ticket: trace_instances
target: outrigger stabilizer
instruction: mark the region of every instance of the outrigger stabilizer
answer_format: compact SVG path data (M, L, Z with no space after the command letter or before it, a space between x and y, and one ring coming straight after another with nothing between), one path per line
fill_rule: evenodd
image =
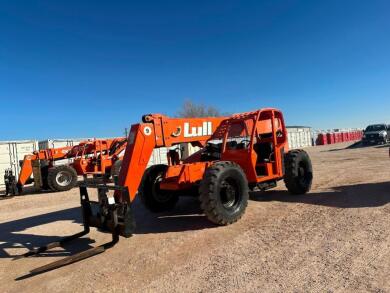
M80 196L84 229L83 231L66 237L60 240L35 249L33 249L22 255L15 257L13 260L38 255L56 247L60 247L69 242L90 233L90 227L95 227L102 231L107 231L112 233L112 240L104 244L100 245L37 268L31 270L29 274L24 277L31 276L39 274L65 266L99 254L112 247L119 241L119 235L127 238L131 237L135 229L135 225L129 200L125 202L117 202L114 198L108 194L110 190L118 191L122 194L124 199L129 199L127 187L119 186L111 186L103 184L90 184L84 183L80 185ZM98 189L98 201L90 201L87 190L90 187Z

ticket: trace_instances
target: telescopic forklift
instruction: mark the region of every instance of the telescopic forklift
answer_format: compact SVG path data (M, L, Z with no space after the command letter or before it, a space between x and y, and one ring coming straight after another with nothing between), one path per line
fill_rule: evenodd
M141 123L132 125L119 176L115 185L99 184L95 185L84 183L79 187L84 225L84 231L67 237L60 241L28 252L20 257L35 255L89 233L91 226L103 231L109 231L112 235L112 241L36 269L29 274L38 274L97 254L112 246L119 240L119 236L130 237L135 228L132 212L132 206L137 194L145 206L153 212L161 212L173 209L181 195L195 194L199 197L201 207L206 217L212 222L218 225L230 225L242 217L248 204L249 190L265 190L275 187L278 181L283 180L290 193L294 195L307 193L311 188L313 173L311 162L307 153L302 150L288 150L287 134L282 112L273 108L266 108L255 111L233 115L229 117L205 118L172 118L159 114L144 115ZM154 148L174 146L183 143L190 143L203 148L183 161L169 160L169 165L155 165L147 168L147 164ZM88 188L97 188L98 200L94 201L89 199Z
M6 195L11 194L21 194L23 190L23 186L27 184L34 183L35 187L45 189L49 189L48 180L48 175L49 169L55 169L54 162L74 157L75 154L73 146L66 146L64 147L56 148L52 148L36 151L29 155L25 155L23 161L19 162L21 168L17 180L11 169L5 171L4 177L6 188ZM30 176L33 175L33 178Z
M6 170L4 177L6 188L6 195L11 194L22 194L24 185L31 183L38 189L43 189L57 191L66 191L76 186L78 176L86 176L90 175L97 176L103 176L108 179L111 175L119 173L120 164L127 141L125 137L110 139L96 139L89 141L84 141L74 146L69 146L57 148L51 148L34 152L33 154L26 155L20 163L21 169L17 180L11 170ZM71 163L55 165L59 160L72 159Z

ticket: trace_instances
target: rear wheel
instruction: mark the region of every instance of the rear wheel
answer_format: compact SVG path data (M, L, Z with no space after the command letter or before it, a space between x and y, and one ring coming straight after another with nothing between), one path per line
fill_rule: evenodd
M53 190L56 191L66 191L76 186L77 182L77 174L75 170L75 169L70 166L64 165L60 166L57 166L49 169L47 179L48 186Z
M290 193L298 195L307 193L310 189L312 184L313 174L312 166L311 161L307 153L303 150L292 150L285 155L285 168L284 181L287 188Z
M218 162L208 168L205 173L199 188L201 207L208 219L212 222L219 225L226 225L234 223L242 217L246 209L249 196L248 189L248 183L245 174L239 165L229 161L225 161L223 162Z
M170 210L174 208L178 200L178 195L175 191L160 190L160 184L166 171L169 166L163 165L155 165L148 168L145 172L139 188L139 195L142 201L146 208L153 212L161 212Z

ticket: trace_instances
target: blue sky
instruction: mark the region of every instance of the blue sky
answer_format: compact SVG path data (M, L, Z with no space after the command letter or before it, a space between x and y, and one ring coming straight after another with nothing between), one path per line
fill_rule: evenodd
M307 125L318 128L362 127L371 122L390 122L390 1L138 1L4 1L0 5L0 140L38 138L97 137L122 135L124 128L140 120L142 114L156 112L173 115L186 99L215 106L226 112L240 112L267 106L283 109L288 125Z

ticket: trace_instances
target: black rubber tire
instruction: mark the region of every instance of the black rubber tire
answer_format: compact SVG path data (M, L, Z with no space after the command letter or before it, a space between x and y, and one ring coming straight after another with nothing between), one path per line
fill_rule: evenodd
M48 182L48 176L49 166L43 166L42 168L41 166L41 171L42 185L42 189L45 190L49 190L50 188Z
M17 183L16 186L16 190L15 189L14 187L14 191L13 191L15 195L15 192L17 190L17 194L21 195L23 192L23 186L19 183Z
M58 166L50 168L48 172L47 181L48 185L52 191L66 191L71 189L77 185L77 174L76 170L72 167L67 165L60 165L62 166ZM68 184L62 184L59 182L57 182L57 176L61 172L67 174L65 175L69 176Z
M222 161L214 164L207 169L201 182L199 188L199 197L202 209L209 220L214 223L220 225L229 225L239 220L245 212L248 203L249 195L249 190L246 175L240 166L230 161Z
M138 193L142 202L147 209L151 211L156 213L161 212L172 210L175 206L179 198L177 193L173 191L161 191L158 185L162 177L165 173L168 167L167 165L153 165L146 170L144 174L139 188Z
M308 192L311 188L313 176L313 171L311 161L309 155L303 150L291 150L284 156L285 168L284 181L287 188L290 193L295 195L304 194Z

